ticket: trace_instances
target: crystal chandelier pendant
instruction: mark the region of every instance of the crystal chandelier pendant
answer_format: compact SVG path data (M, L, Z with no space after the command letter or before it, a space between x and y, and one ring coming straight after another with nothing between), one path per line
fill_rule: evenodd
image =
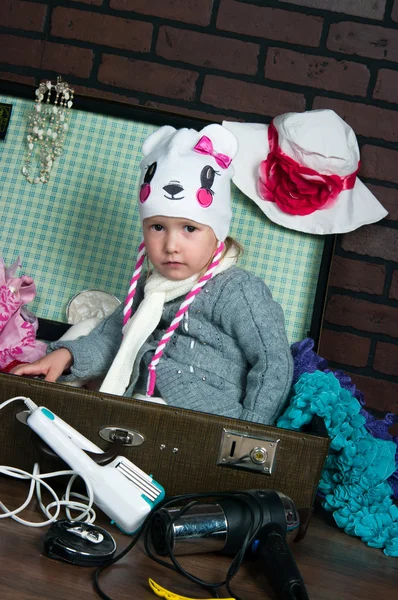
M28 119L28 129L26 137L28 149L27 157L21 172L30 184L48 183L50 177L50 173L56 158L62 154L65 138L69 127L68 123L70 110L73 105L74 91L66 82L62 81L61 77L57 77L57 81L55 85L48 81L41 82L35 93L36 97L33 110Z

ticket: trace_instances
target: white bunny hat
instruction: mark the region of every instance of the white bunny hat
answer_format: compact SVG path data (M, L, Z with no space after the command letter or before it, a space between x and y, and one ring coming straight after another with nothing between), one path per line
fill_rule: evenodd
M230 182L234 172L231 162L237 151L237 140L230 131L218 124L211 124L199 131L185 128L178 130L170 126L164 126L154 133L144 142L142 150L144 158L141 164L142 175L140 183L139 206L141 220L154 216L162 216L186 218L211 227L219 241L223 241L228 234L231 218Z

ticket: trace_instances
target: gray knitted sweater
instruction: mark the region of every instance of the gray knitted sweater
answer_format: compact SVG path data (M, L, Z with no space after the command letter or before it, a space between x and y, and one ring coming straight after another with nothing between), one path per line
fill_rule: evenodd
M284 406L292 381L293 363L284 326L284 317L280 305L273 300L270 291L260 278L234 266L214 277L196 297L180 325L165 348L157 368L156 395L161 396L169 405L266 424L274 424ZM103 377L107 373L122 341L122 306L88 335L72 341L60 341L50 344L49 350L64 347L69 349L74 359L70 374L62 379ZM147 368L158 342L173 319L181 303L180 298L165 304L161 320L157 328L139 351L125 396L132 396L134 392L146 393ZM143 296L144 280L137 288L133 308L137 307Z

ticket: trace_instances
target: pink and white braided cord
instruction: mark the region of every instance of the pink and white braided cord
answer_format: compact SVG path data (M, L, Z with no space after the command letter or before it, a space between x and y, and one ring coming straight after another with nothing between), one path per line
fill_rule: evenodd
M131 316L133 301L136 291L137 283L140 277L146 253L144 240L142 241L138 249L138 255L136 264L134 272L130 282L128 293L125 301L125 305L123 313L123 331L125 327Z
M206 283L213 277L216 268L219 264L224 247L224 242L219 242L218 246L213 256L212 261L205 273L197 282L189 292L180 306L172 322L159 342L154 355L148 368L149 374L147 388L147 396L152 396L154 392L156 380L156 368L162 355L166 345L179 325L185 313L187 312L190 305Z

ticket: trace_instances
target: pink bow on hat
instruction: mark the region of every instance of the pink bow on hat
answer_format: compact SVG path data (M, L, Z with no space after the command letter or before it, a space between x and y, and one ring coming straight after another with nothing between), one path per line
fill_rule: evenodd
M202 136L194 148L194 152L195 151L201 154L205 154L213 156L220 167L224 169L228 168L232 161L231 158L224 154L215 152L213 146L212 141L206 136Z

